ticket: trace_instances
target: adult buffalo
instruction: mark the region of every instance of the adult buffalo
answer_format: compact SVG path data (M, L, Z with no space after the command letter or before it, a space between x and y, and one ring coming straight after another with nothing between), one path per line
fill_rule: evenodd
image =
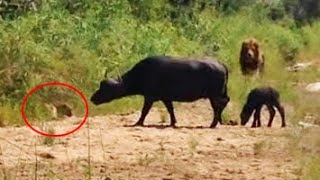
M167 56L152 56L144 59L139 62L130 70L116 80L111 79L101 81L99 89L92 95L91 100L95 105L106 103L119 98L132 95L140 95L144 96L144 103L140 118L135 125L138 126L143 126L144 120L155 101L162 101L170 114L171 126L175 127L176 119L174 114L173 101L182 102L191 102L203 98L207 98L209 99L214 112L214 117L210 127L215 128L218 122L222 123L221 115L229 100L227 93L228 71L226 66L214 59L203 59L199 60L191 59L178 58Z

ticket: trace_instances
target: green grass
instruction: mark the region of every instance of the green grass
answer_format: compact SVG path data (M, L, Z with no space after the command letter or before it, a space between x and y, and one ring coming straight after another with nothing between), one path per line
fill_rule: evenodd
M99 81L103 79L106 72L108 77L116 77L129 69L139 60L149 55L164 54L184 57L189 56L197 57L208 56L216 56L229 67L230 72L229 93L233 102L239 106L243 104L247 94L253 87L266 84L271 84L279 89L285 101L291 102L296 93L290 83L301 79L311 81L318 76L320 72L311 71L295 76L284 71L287 59L296 58L297 61L303 54L307 57L317 57L319 54L316 48L319 44L316 34L320 32L319 23L299 28L294 26L293 20L284 24L273 22L267 18L268 9L258 8L247 7L229 15L224 15L214 9L208 8L203 10L193 9L192 16L180 15L175 19L169 18L169 13L176 10L162 2L148 4L151 8L146 13L147 21L142 16L136 17L132 5L125 2L112 3L105 7L98 6L99 3L90 3L83 11L71 14L66 11L58 4L51 2L44 5L42 10L37 13L30 13L12 21L1 21L0 26L1 33L0 54L3 58L0 63L1 75L0 82L2 95L0 99L2 109L6 109L6 113L0 120L8 124L23 123L17 115L22 97L32 88L41 83L52 81L61 81L73 85L83 92L88 99L98 87ZM240 73L238 58L241 42L247 37L255 37L262 43L262 48L266 55L266 73L264 78L246 83ZM90 113L97 114L114 113L138 108L142 103L140 98L125 98L116 102L100 107L96 107L90 104ZM30 116L43 120L47 116L39 103L30 101ZM66 96L72 101L76 111L83 112L83 103L70 95ZM65 99L61 95L64 91L56 91L55 99ZM39 98L44 98L54 91L47 91L47 93L40 94ZM159 14L155 13L164 5L164 11ZM106 15L105 10L111 10Z
M188 142L189 152L192 158L196 153L197 147L199 146L199 142L196 137L195 137L191 135L190 136L188 139Z
M115 77L130 69L133 65L146 56L162 54L184 57L193 57L214 56L227 65L230 72L229 87L229 94L234 107L241 108L250 90L255 87L265 85L272 85L280 91L282 101L294 109L287 120L294 124L303 119L306 114L313 114L317 123L320 119L318 98L301 91L307 83L319 80L320 74L319 67L313 67L302 72L292 73L285 71L285 67L294 62L319 62L320 56L320 37L320 23L317 19L311 24L298 26L289 14L284 14L284 18L273 21L269 19L270 8L253 3L246 3L238 1L224 1L228 6L222 6L206 3L204 9L199 8L204 1L198 1L189 6L179 6L171 4L166 1L98 1L79 0L80 6L71 10L66 8L65 2L51 0L44 2L38 12L29 12L11 20L0 20L0 126L24 125L20 115L21 102L26 93L39 84L51 81L58 81L67 83L76 87L89 99L105 75L109 78ZM261 78L244 79L240 72L239 61L239 54L241 42L248 37L255 37L260 43L266 57L265 75ZM64 89L44 91L31 98L27 105L29 118L41 122L50 118L50 114L42 104L52 96L56 100L66 100L71 103L77 115L82 116L84 112L83 102L76 96ZM105 105L97 106L89 103L91 116L127 112L141 108L143 101L141 97L131 97L121 99ZM311 175L318 170L319 161L315 159L306 167ZM238 117L239 110L229 110L224 114L224 118ZM279 3L274 5L281 10ZM166 121L164 115L161 121Z
M301 176L302 179L315 180L319 178L320 168L320 161L319 157L320 149L320 139L317 135L319 132L319 128L307 128L305 129L297 128L292 132L290 132L288 137L290 138L289 145L290 153L292 154L296 161L300 163L300 167L297 171L298 175Z
M48 146L52 146L54 144L55 140L55 138L51 137L47 137L47 136L45 137L41 137L42 143L43 144ZM55 130L54 127L50 126L51 127L46 127L42 128L42 131L49 134L55 134Z
M306 170L303 176L304 176L304 179L315 180L317 180L319 178L320 170L320 160L319 156L311 156L313 157L309 157L311 158L307 160L306 164L306 168L305 168Z

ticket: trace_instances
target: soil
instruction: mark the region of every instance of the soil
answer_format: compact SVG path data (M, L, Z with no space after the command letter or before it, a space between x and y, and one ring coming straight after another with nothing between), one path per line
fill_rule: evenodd
M200 101L193 103L180 104L175 110L178 123L176 128L169 127L170 122L166 110L159 108L152 108L145 122L146 127L130 127L137 121L140 111L125 115L114 115L90 117L85 125L81 129L66 137L50 139L37 134L27 127L10 127L0 128L0 179L91 179L157 179L161 180L180 179L218 179L225 180L238 179L299 179L300 164L290 154L289 136L293 129L290 124L285 128L280 128L280 118L277 113L272 129L266 127L267 114L263 120L263 128L250 128L251 120L245 127L239 126L219 125L214 129L209 128L212 118L211 108L207 101ZM82 118L72 117L59 121L49 122L42 125L42 129L53 128L55 133L64 133L78 126Z

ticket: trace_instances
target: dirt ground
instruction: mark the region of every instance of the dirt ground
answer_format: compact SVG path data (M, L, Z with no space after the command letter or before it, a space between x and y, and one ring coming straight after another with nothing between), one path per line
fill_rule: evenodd
M252 129L249 124L245 127L236 126L218 125L216 129L209 129L212 117L210 106L207 101L199 101L195 103L183 104L176 108L177 124L178 128L173 128L166 126L169 122L167 113L154 107L145 121L146 127L128 127L139 118L140 111L127 115L113 115L101 117L90 117L86 125L73 134L62 138L56 138L52 141L37 134L26 127L12 127L0 128L0 179L101 179L105 180L112 179L159 179L163 180L178 179L218 179L225 180L238 179L299 179L300 164L295 161L289 152L288 136L292 130L291 124L286 128L280 128L280 121L278 113L272 128L265 128L266 118L263 122L264 127ZM79 124L81 118L72 117L61 121L47 123L46 127L53 127L56 133L62 133L70 130Z

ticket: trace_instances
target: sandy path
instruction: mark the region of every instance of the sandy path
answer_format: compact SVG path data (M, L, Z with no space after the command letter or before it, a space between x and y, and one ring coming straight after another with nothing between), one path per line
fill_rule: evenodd
M164 127L170 122L161 123L163 116L155 107L146 119L146 125L154 125L147 127L125 127L137 121L140 112L124 116L116 115L101 117L90 117L89 122L89 128L85 126L75 133L67 137L55 139L52 146L43 144L44 139L25 127L17 128L0 128L0 154L0 178L6 177L14 179L34 179L37 174L37 179L88 179L90 170L92 179L220 179L298 179L297 174L299 170L298 163L289 155L288 140L288 135L292 129L289 127L281 130L277 114L273 128L264 128L252 129L248 127L232 126L219 126L215 129L206 128L211 124L211 113L207 103L201 101L194 104L182 104L176 111L179 128ZM56 133L63 132L77 126L80 118L74 118L61 121L48 123L48 126L54 126ZM90 135L90 169L88 159L88 131ZM37 166L37 173L34 172Z

